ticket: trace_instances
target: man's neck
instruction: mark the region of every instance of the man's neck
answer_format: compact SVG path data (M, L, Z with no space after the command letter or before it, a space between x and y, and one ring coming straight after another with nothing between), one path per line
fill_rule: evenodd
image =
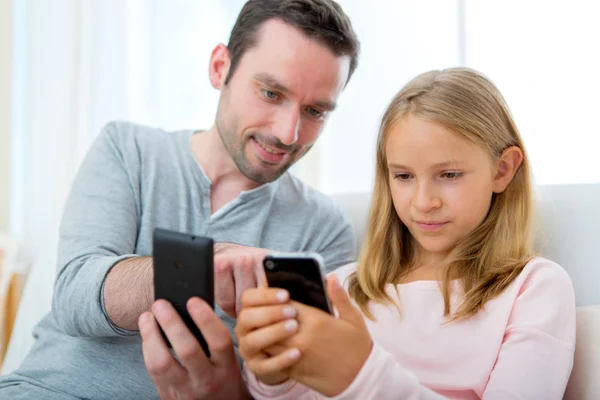
M261 185L249 179L241 173L225 147L215 126L213 126L210 130L202 132L197 132L192 136L191 143L191 150L196 160L201 166L204 172L211 181L211 210L213 213L238 196L242 191L251 190Z

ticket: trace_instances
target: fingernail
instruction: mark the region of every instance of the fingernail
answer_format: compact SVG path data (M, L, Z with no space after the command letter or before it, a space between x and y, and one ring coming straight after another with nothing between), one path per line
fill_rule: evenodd
M288 352L288 357L291 359L298 359L300 355L300 351L297 349L293 349Z
M166 312L168 307L166 302L162 300L156 302L153 307L153 311L156 313L162 314Z
M276 299L281 302L283 302L287 301L288 297L288 292L284 290L280 290L282 291L278 291L276 295Z
M283 308L283 313L284 317L288 318L292 318L296 316L297 314L297 312L295 308L291 306L287 306Z
M139 320L139 324L142 325L146 324L149 320L150 314L146 312L145 312L140 316Z
M202 308L202 302L200 298L196 297L193 297L188 300L187 305L189 311L196 310L198 310L201 306Z
M285 330L292 332L296 330L298 326L298 324L296 320L294 319L287 321L284 326Z

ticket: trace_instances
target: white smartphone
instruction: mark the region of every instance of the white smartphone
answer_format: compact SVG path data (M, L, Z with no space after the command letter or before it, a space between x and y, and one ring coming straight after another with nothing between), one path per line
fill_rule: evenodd
M320 309L333 315L331 304L327 295L325 287L325 278L323 272L325 264L323 258L317 253L273 253L266 256L263 261L264 269L269 287L274 287L286 289L290 294L291 299Z

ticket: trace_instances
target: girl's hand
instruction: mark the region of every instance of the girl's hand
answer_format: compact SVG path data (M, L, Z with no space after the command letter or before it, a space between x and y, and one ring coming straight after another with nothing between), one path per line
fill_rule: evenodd
M245 363L245 367L252 371L261 382L270 385L278 384L287 380L289 376L282 371L296 363L300 355L299 349L292 347L283 349L276 355L271 356L263 350L294 335L298 329L298 323L296 319L297 311L289 302L289 293L283 289L261 287L247 290L242 294L242 310L238 317L235 331L238 341L240 354Z
M298 311L297 319L299 324L299 331L290 338L274 345L267 349L268 354L286 358L289 349L299 349L303 357L285 371L289 377L327 396L334 396L343 392L353 381L369 356L372 346L372 340L360 311L351 302L345 291L334 276L330 276L327 281L327 289L330 299L339 312L339 318L330 315L318 309L295 302L291 302Z

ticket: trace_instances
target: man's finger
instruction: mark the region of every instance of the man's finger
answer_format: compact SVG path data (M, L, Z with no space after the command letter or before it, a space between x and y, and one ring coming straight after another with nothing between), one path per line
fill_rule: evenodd
M261 249L254 252L253 256L255 267L254 269L255 273L255 278L258 287L267 287L268 285L263 265L264 258L269 254L269 251L265 249Z
M331 274L327 279L327 289L331 302L337 309L339 314L339 318L355 324L357 323L364 324L364 321L361 313L351 302L346 292L339 283L335 275Z
M186 373L183 367L174 359L161 334L158 324L151 313L147 312L140 316L138 323L142 340L142 351L146 367L159 392L162 388L175 382L181 382L186 378Z
M153 304L152 310L157 320L162 327L176 354L179 359L187 369L194 372L196 376L201 376L209 371L212 365L197 339L186 325L183 320L171 304L163 300L159 300Z
M197 297L189 299L187 305L187 309L194 322L199 328L205 339L209 348L211 355L211 360L214 364L221 365L225 368L238 368L238 362L233 347L233 342L230 334L227 328L214 312L214 310L203 300Z
M242 307L241 299L242 295L246 289L255 288L257 287L254 259L250 254L245 254L233 267L234 282L235 286L236 311L236 315L238 315Z
M215 302L226 314L232 317L236 317L236 300L234 279L233 270L232 272L233 263L231 257L224 254L219 254L214 257L214 268L215 276L214 280L215 292Z

